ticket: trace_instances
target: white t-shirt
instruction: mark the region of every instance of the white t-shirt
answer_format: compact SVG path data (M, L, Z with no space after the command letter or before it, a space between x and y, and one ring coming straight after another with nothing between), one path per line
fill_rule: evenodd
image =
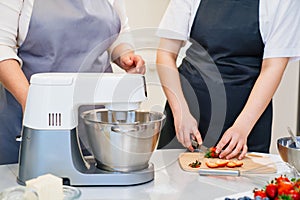
M263 58L282 57L290 57L290 60L299 60L300 58L300 0L260 0L259 15L259 22L262 39L265 45ZM164 15L159 27L158 34L159 37L188 41L190 34L192 25L201 0L170 0L169 5Z
M15 59L22 63L21 59L17 55L18 47L22 44L25 39L27 34L31 16L34 2L34 0L0 0L0 61L8 59ZM108 0L112 5L116 11L119 15L121 20L121 31L125 31L129 29L128 23L128 19L126 15L124 1L122 0Z

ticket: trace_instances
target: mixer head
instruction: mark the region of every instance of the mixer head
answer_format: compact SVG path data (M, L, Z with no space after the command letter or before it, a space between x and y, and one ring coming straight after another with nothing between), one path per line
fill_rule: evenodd
M126 74L104 73L42 73L40 74L34 74L31 78L23 122L24 126L31 128L47 130L58 129L72 129L78 125L78 108L82 105L103 105L110 110L118 110L122 111L127 110L134 110L138 109L141 103L147 99L147 94L145 80L144 76L139 74Z

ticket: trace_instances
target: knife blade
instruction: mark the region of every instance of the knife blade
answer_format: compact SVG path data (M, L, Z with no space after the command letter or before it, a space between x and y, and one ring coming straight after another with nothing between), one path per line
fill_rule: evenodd
M198 144L198 142L196 140L192 139L191 142L192 142L192 146L194 149L194 151L202 152L206 153L208 151L208 147L207 147L202 144Z

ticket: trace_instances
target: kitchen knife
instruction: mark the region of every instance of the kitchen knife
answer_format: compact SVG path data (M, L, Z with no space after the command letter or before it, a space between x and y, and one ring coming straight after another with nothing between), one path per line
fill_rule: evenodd
M208 148L202 144L200 146L196 140L192 139L191 142L192 142L192 146L194 149L194 151L202 152L206 153L208 150Z

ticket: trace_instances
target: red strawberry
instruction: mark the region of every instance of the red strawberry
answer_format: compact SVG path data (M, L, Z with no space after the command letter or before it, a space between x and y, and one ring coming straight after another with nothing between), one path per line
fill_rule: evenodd
M275 184L271 182L271 183L267 185L265 190L266 192L267 197L269 197L271 199L275 198L277 196L278 190L278 186Z

